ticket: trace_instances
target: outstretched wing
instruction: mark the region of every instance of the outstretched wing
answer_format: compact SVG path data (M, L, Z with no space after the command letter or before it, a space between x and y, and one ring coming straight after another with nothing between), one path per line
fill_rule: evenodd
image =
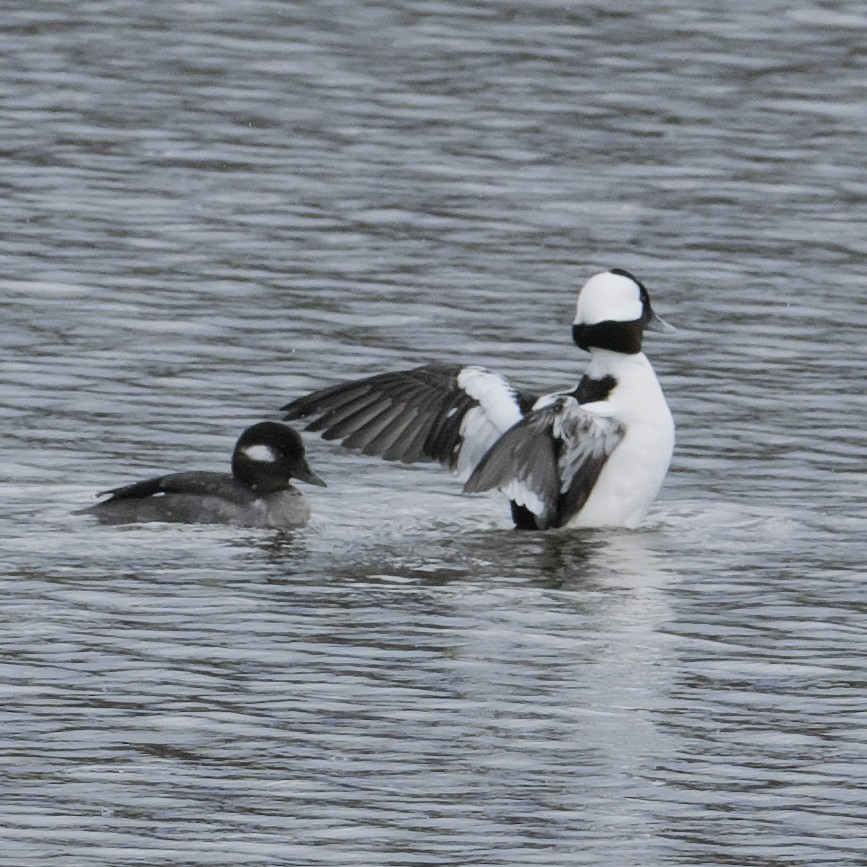
M182 494L194 496L216 496L230 501L245 502L255 498L255 493L228 474L202 471L193 471L163 475L106 491L100 492L99 496L109 495L109 499L103 502L125 499L142 499L161 494Z
M499 439L479 463L463 487L467 493L498 489L519 505L523 505L535 515L541 528L560 526L583 507L603 466L624 435L623 426L615 419L585 411L574 397L560 396L549 405L530 412Z
M469 493L485 491L496 488L504 492L516 505L525 507L538 517L542 529L552 524L556 517L559 486L559 477L557 469L557 442L553 435L554 413L550 408L532 411L504 434L484 456L464 485L464 492Z
M518 393L504 377L480 367L436 364L429 364L409 370L382 374L325 388L290 402L282 408L288 420L310 418L306 430L321 431L324 439L341 441L344 447L403 463L435 461L464 476L468 474L498 438L520 419L533 402L534 397Z

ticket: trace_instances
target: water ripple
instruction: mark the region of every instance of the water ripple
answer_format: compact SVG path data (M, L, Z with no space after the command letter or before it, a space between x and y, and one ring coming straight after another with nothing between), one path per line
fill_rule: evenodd
M637 12L631 4L380 2L120 4L85 0L71 19L64 3L12 4L0 40L4 205L0 401L6 422L0 504L3 527L0 842L17 864L569 864L856 864L865 849L864 513L864 230L856 215L864 196L864 11L851 0L747 9L670 3ZM517 535L497 499L465 496L438 468L384 465L309 439L311 461L330 486L310 492L312 524L296 533L156 525L104 528L73 512L107 486L178 468L225 469L238 431L308 388L447 356L490 365L534 389L573 384L583 363L568 335L575 288L595 269L617 265L636 271L679 334L647 343L679 424L674 467L645 527L634 533Z

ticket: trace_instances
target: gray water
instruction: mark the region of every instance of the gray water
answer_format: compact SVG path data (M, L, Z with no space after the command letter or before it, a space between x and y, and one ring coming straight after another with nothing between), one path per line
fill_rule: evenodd
M11 865L858 865L867 859L867 593L865 589L865 201L867 197L867 14L861 1L736 3L393 0L15 3L4 4L0 51L2 522L0 637L0 860ZM330 486L306 490L315 517L297 534L202 526L101 527L74 512L107 487L171 470L225 468L239 430L312 387L437 359L484 363L532 390L573 385L584 360L568 338L575 291L592 272L617 265L636 272L678 334L646 342L678 423L678 445L666 487L640 531L516 534L496 497L466 497L439 467L407 468L349 454L309 436L310 461Z

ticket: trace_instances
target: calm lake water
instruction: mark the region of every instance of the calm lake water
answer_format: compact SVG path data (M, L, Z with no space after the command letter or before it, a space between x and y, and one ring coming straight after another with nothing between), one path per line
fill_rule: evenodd
M867 500L865 411L867 244L867 12L861 0L661 3L422 0L13 3L5 3L0 41L0 241L2 450L0 588L0 860L11 865L641 865L862 865L867 851ZM678 445L669 479L645 526L636 532L513 533L503 501L465 496L439 467L395 467L308 437L310 461L330 486L306 490L315 516L294 535L216 527L102 526L74 512L107 487L172 470L225 468L237 433L298 394L346 378L451 358L485 364L534 389L574 385L585 359L569 340L575 291L591 273L615 265L636 272L679 333L646 341L678 424Z

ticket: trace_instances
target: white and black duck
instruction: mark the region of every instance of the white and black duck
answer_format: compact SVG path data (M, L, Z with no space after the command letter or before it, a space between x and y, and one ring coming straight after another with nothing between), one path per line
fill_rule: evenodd
M659 491L669 467L674 443L674 426L670 410L652 366L641 350L645 330L673 330L653 312L648 292L637 278L620 268L592 276L579 292L572 334L575 345L591 354L587 369L575 388L539 397L513 387L505 377L481 367L437 363L334 385L292 401L283 407L287 419L311 419L306 427L361 453L404 462L437 461L465 478L465 493L499 489L509 497L515 526L531 529L616 526L634 528L640 524Z

